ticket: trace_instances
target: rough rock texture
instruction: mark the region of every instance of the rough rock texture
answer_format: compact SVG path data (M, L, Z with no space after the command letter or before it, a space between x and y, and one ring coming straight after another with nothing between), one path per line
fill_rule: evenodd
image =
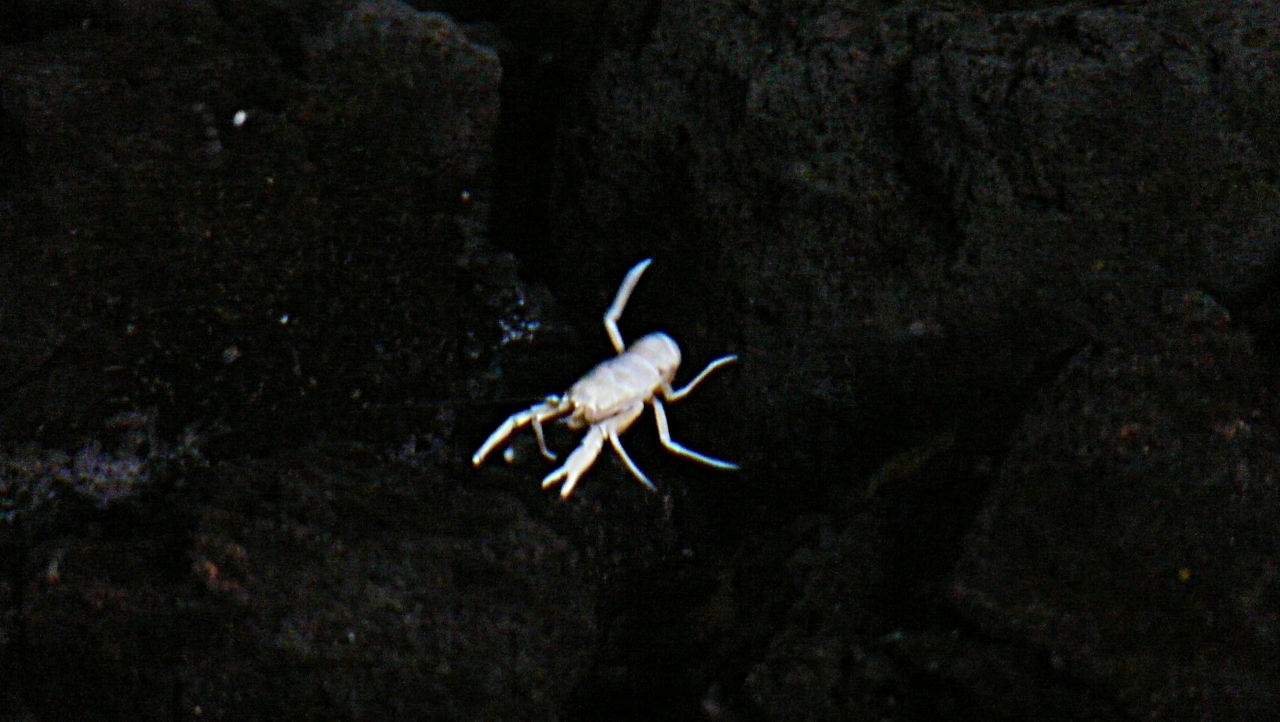
M25 590L11 590L22 602L23 619L10 643L24 660L8 670L9 683L38 719L174 718L179 719L549 719L587 664L596 633L591 587L582 581L588 566L566 540L525 512L520 502L501 490L465 490L449 480L433 481L412 465L377 463L345 449L310 450L269 463L220 464L216 471L193 479L207 494L197 503L180 489L166 495L170 512L142 502L140 514L104 514L85 531L69 532L33 546L31 560L55 560Z
M1130 328L1134 344L1091 347L1075 356L1025 419L956 567L953 592L958 610L984 634L1000 639L1019 639L1045 657L1056 683L1081 681L1127 716L1264 718L1277 695L1275 672L1262 662L1275 651L1275 618L1280 605L1276 574L1275 522L1280 511L1277 493L1277 435L1269 417L1275 398L1258 384L1263 377L1250 340L1221 306L1199 292L1169 292L1147 318Z
M1004 383L1016 386L1021 355L1029 367L1092 334L1123 327L1127 305L1101 301L1116 292L1151 302L1166 285L1236 287L1259 275L1274 254L1275 140L1266 121L1274 108L1273 43L1256 34L1270 22L1270 6L1162 5L989 15L893 8L874 3L790 3L782 6L688 3L668 6L653 23L648 44L607 53L590 83L591 100L564 166L560 255L551 266L567 277L576 271L582 236L610 239L600 257L655 255L670 258L673 298L664 312L691 332L738 340L754 362L743 365L739 407L752 419L748 449L770 448L767 462L785 468L808 454L803 438L832 433L816 426L847 408L925 403L913 390L934 384L935 368L918 379L901 371L896 349L913 343L946 349L977 331L986 357L1010 357ZM997 335L982 327L1005 322L1028 327ZM879 399L888 375L900 398ZM956 368L962 377L984 373L984 368ZM912 425L950 422L914 419Z
M1270 2L1165 2L1080 5L1007 1L942 6L866 1L435 2L473 25L391 0L31 1L0 2L0 717L43 719L1261 719L1280 702L1276 384L1280 361L1280 14ZM646 417L625 438L662 493L647 494L606 454L566 505L536 487L548 467L523 434L511 464L471 469L469 454L503 416L568 385L609 351L599 320L627 267L655 257L621 324L627 339L662 328L682 344L682 380L723 352L742 358L669 412L676 439L744 466L728 475L664 454ZM564 452L574 435L556 427L549 442Z
M2 290L6 303L28 311L9 316L3 361L9 405L0 434L14 441L45 439L56 444L124 408L157 408L160 424L173 431L193 422L222 424L236 442L279 446L315 436L319 429L395 433L415 428L458 389L465 312L454 262L484 226L489 183L484 157L496 125L500 69L494 52L469 42L457 26L439 16L414 15L395 5L362 4L322 35L303 34L318 17L262 15L258 32L293 33L297 54L280 52L237 27L259 19L251 15L226 23L201 4L173 3L149 15L62 30L6 48L5 111L20 138L10 141L24 168L10 182Z
M737 482L699 484L705 513L742 523L740 549L715 604L723 613L767 623L726 626L715 655L762 648L757 663L690 673L716 706L773 719L998 718L1254 718L1277 700L1275 551L1277 444L1273 398L1280 155L1275 128L1280 16L1270 3L1155 3L994 13L863 2L765 3L687 2L621 21L639 42L608 48L586 84L588 102L564 134L549 273L583 299L600 290L568 282L581 266L652 254L667 261L671 292L661 321L698 353L730 349L744 356L728 406L743 423L728 440L750 469ZM786 561L761 573L762 524ZM758 591L760 577L794 583L794 594ZM714 427L718 419L700 415L683 426Z
M457 408L481 350L494 343L517 288L511 259L478 252L487 220L501 72L496 54L449 18L394 3L186 3L21 3L0 20L0 166L0 716L9 719L551 719L586 667L596 632L592 564L504 487L461 489L452 447Z

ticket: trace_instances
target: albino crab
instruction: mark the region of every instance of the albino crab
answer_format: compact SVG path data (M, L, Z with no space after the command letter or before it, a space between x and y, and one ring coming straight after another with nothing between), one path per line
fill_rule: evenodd
M652 406L661 443L673 453L714 468L736 470L737 465L709 457L684 447L670 437L663 400L674 402L683 398L715 370L737 360L737 355L724 356L712 362L683 388L675 391L671 385L681 360L680 348L671 337L661 332L651 333L625 348L617 324L629 297L651 260L647 258L631 269L623 281L612 304L604 315L605 329L618 355L597 365L561 396L550 395L543 402L509 417L491 434L472 457L472 464L478 467L495 448L519 429L531 423L542 455L554 461L557 457L547 448L542 427L543 422L560 419L571 429L589 428L586 435L564 464L543 478L542 487L547 488L562 480L561 497L567 499L581 477L595 461L607 439L635 478L650 490L657 490L626 453L618 437L641 415L646 403Z

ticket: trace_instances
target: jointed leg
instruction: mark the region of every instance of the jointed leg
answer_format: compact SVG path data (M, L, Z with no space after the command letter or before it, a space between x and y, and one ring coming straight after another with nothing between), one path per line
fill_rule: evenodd
M571 409L570 405L560 406L560 398L556 396L549 396L546 403L539 406L547 407L544 412L534 414L531 421L537 443L541 454L549 460L555 461L557 457L547 446L543 429L542 422L556 419L568 413Z
M606 434L604 427L597 426L591 428L584 437L581 443L570 455L563 465L546 476L542 482L543 490L564 479L564 483L560 492L563 499L567 499L571 495L576 484L581 477L592 465L600 453Z
M606 422L605 433L612 446L634 477L650 490L656 492L656 488L642 471L637 467L623 447L620 440L620 433L628 428L643 411L644 407L643 403L638 403L633 407L623 412Z
M610 340L618 354L622 354L625 348L617 323L630 296L641 276L653 259L646 259L632 268L624 279L618 291L612 304L606 312L604 318L604 324Z
M712 362L705 368L691 381L681 389L677 391L673 390L669 384L664 385L663 390L663 396L666 400L674 402L680 400L689 393L711 373L721 367L728 364L736 361L738 357L734 354L719 358Z
M614 449L632 474L636 479L650 490L656 492L656 488L643 472L635 465L621 444L619 436L615 433L610 433L608 437Z
M661 442L666 448L676 454L711 467L729 470L738 470L738 465L712 458L691 450L675 441L671 438L663 404L656 396L651 400L654 409L658 432Z
M639 403L615 416L590 428L577 449L569 456L564 465L545 477L542 484L544 489L563 479L564 483L561 489L561 496L566 499L571 495L579 479L593 464L601 451L604 440L608 439L615 450L631 472L640 482L650 489L657 490L630 458L621 445L619 436L644 410L644 403Z
M540 452L546 459L554 461L558 457L550 450L546 444L545 437L542 425L542 418L536 415L532 419L531 423Z
M559 397L551 396L545 402L508 417L486 440L472 458L473 466L480 466L493 449L524 425L532 423L542 452L550 458L555 458L546 445L541 426L542 422L560 417L572 410L568 405L561 406Z

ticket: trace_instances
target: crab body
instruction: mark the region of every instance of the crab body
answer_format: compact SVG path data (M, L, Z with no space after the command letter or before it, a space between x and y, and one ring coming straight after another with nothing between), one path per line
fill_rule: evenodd
M564 420L567 426L577 429L596 424L618 415L652 398L665 385L670 384L680 360L680 352L674 341L666 334L658 332L645 336L627 348L625 352L596 366L572 386L562 398L573 406L573 412Z
M738 469L736 465L700 454L671 440L662 400L679 401L713 371L736 360L736 356L725 356L712 362L681 390L674 390L672 384L681 360L680 348L671 337L661 332L650 333L624 349L617 323L626 302L640 277L651 261L646 259L628 273L604 319L606 331L618 355L597 365L560 396L549 396L541 403L509 417L493 432L472 457L473 465L480 466L491 451L525 425L532 425L541 453L553 461L556 457L546 446L542 423L559 419L570 429L588 429L582 441L561 467L543 479L544 489L562 480L561 496L568 498L581 477L595 461L607 439L637 480L651 490L656 488L631 460L621 444L620 436L642 413L646 404L653 407L660 440L668 450L702 464L722 469Z

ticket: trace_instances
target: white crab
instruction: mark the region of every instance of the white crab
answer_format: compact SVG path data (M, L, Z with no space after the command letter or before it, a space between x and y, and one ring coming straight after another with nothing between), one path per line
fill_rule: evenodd
M480 466L493 449L525 425L532 424L541 453L552 461L557 458L546 446L542 423L559 418L571 429L589 428L580 444L563 465L543 478L542 487L547 488L562 480L561 496L567 500L580 478L595 461L607 439L635 478L652 491L657 489L632 461L621 444L619 437L642 412L646 403L653 407L659 436L662 443L671 452L714 468L736 470L737 465L709 457L688 449L671 438L662 400L674 402L683 398L713 371L737 360L737 355L724 356L712 362L683 388L675 391L671 385L681 360L680 348L671 337L662 332L651 333L625 348L617 324L628 298L652 259L645 259L629 271L604 317L606 331L618 355L599 364L579 380L562 396L549 395L545 401L511 416L496 429L472 457L473 466Z

